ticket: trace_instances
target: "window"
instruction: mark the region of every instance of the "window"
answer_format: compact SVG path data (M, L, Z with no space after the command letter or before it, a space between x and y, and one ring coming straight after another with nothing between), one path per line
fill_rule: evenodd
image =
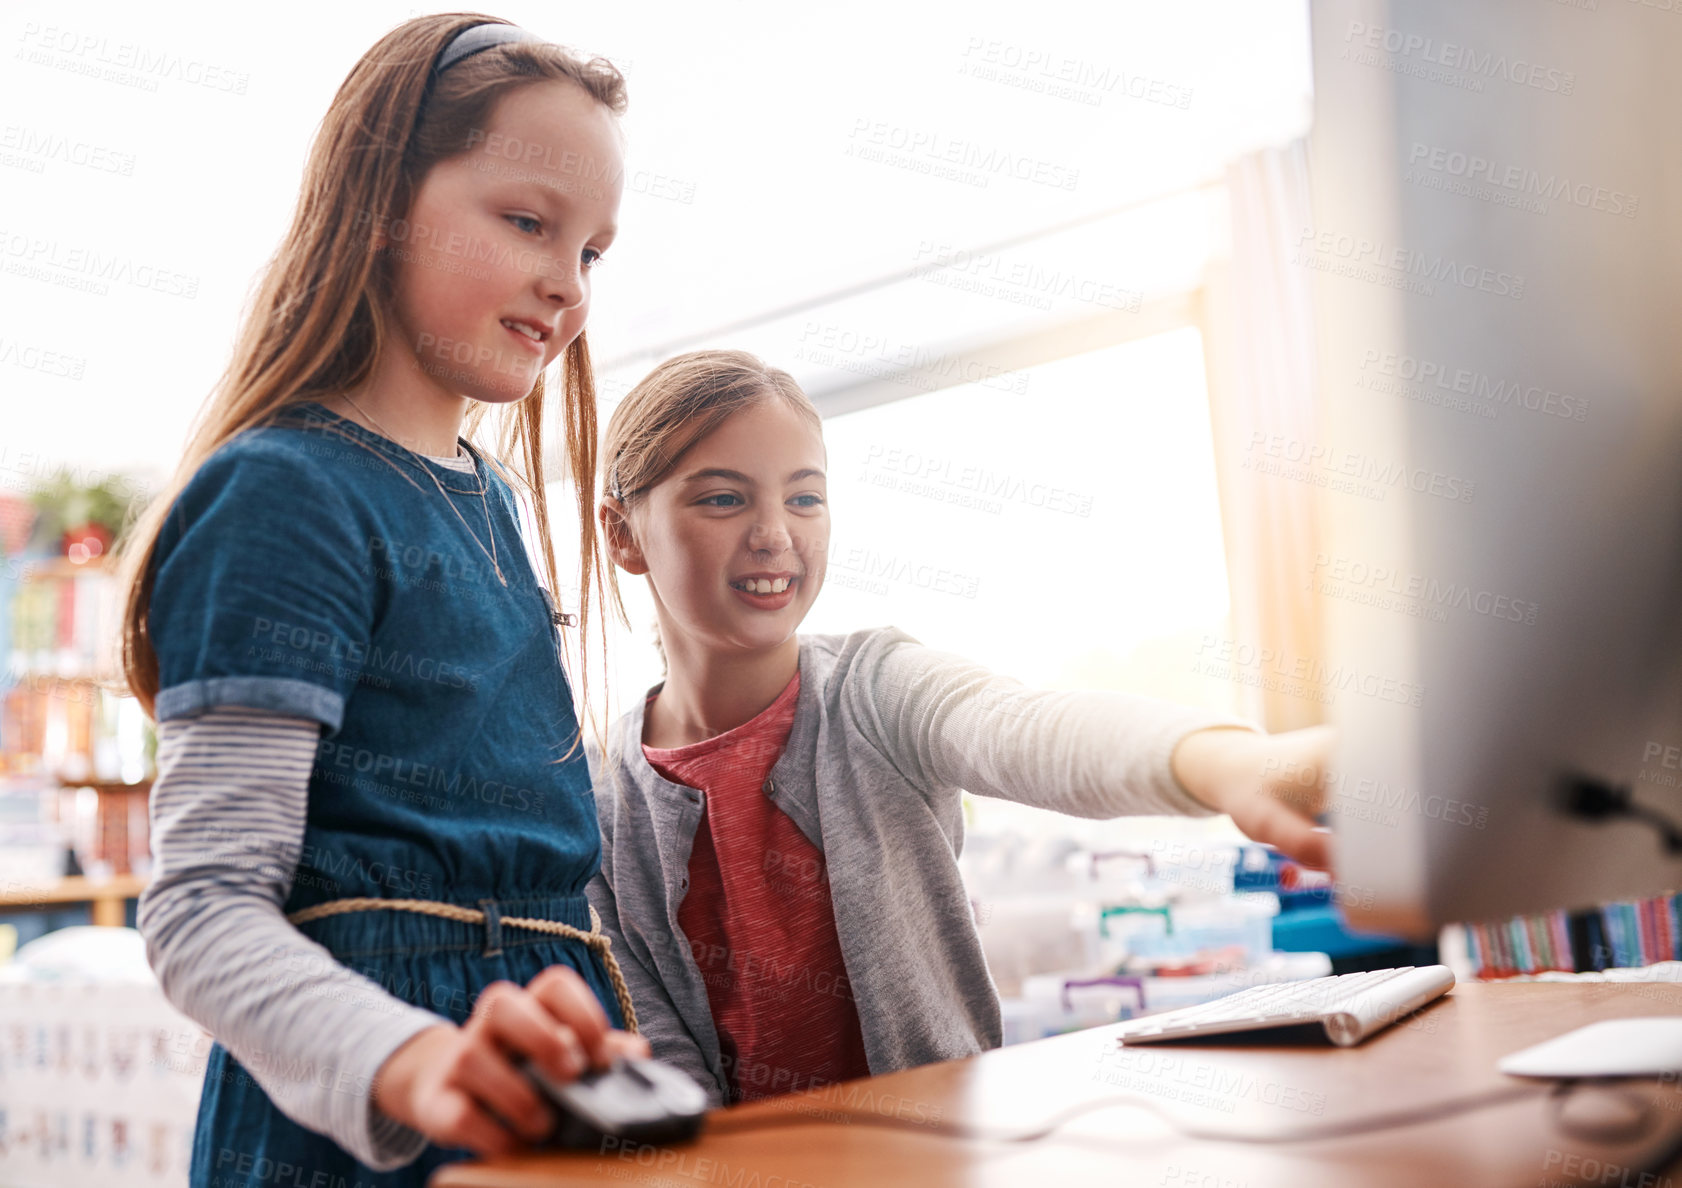
M826 424L834 531L826 586L802 630L835 633L891 622L933 647L954 652L1037 687L1127 690L1229 713L1240 712L1233 684L1194 673L1187 662L1202 635L1227 635L1228 590L1199 330L1189 327L1043 364L984 384L955 387L831 418ZM1173 826L1155 821L1079 822L1003 802L977 799L971 809L976 832L1061 833L1095 844L1136 844Z

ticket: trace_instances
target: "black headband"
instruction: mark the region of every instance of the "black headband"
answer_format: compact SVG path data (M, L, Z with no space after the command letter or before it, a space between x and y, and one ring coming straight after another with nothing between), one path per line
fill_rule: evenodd
M440 52L429 73L422 92L418 110L423 112L442 73L466 58L497 45L515 42L540 42L544 40L515 25L504 23L482 23L465 28L453 37Z
M433 80L461 60L499 44L526 41L541 41L542 39L515 25L504 23L483 23L465 28L454 37L440 53L431 73Z

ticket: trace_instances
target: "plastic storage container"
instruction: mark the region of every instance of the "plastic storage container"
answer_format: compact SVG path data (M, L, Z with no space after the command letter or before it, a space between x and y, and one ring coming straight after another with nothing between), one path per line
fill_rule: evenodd
M1246 964L1255 964L1272 952L1272 922L1279 912L1279 898L1271 892L1239 893L1223 899L1171 905L1164 928L1144 930L1127 938L1131 956L1188 958L1207 951L1236 948L1244 950Z

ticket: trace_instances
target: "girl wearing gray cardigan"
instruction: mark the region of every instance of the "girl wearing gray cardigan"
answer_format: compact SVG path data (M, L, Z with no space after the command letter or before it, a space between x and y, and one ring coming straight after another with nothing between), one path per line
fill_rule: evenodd
M1242 830L1313 865L1326 865L1326 838L1312 823L1319 789L1268 775L1322 767L1331 740L1324 728L1269 736L1236 719L1121 692L1036 690L887 626L828 636L795 631L821 585L829 530L819 416L789 375L739 351L682 355L658 367L620 403L607 432L601 519L615 564L650 579L667 677L587 747L602 836L601 871L589 888L655 1055L688 1071L718 1105L732 1099L727 1043L721 1043L703 972L677 918L689 887L692 847L709 807L706 792L667 780L645 757L643 746L678 748L750 723L799 675L797 702L787 739L760 791L822 855L840 950L872 1075L976 1053L1002 1043L1000 1010L957 863L963 840L963 790L1084 817L1230 812ZM774 1008L799 1017L799 994ZM778 1089L806 1088L796 1068Z

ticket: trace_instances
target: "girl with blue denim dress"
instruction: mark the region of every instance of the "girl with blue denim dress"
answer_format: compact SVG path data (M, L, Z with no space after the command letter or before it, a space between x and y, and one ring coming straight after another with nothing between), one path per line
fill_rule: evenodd
M189 1168L192 1185L421 1185L439 1164L541 1138L549 1112L516 1065L524 1057L564 1081L619 1054L646 1054L622 978L583 891L601 861L596 813L557 629L576 620L558 612L542 472L544 367L563 361L568 463L580 476L594 473L594 391L584 337L592 267L613 236L622 174L617 118L626 103L619 73L490 18L459 14L415 18L381 39L350 72L317 134L292 228L268 270L228 368L169 489L134 532L123 655L131 686L159 723L158 777L151 798L155 875L141 902L140 927L166 996L213 1034ZM598 558L588 480L579 485L585 631ZM503 415L502 453L523 454L522 473L469 443L488 408ZM528 490L548 588L526 554L512 478Z

